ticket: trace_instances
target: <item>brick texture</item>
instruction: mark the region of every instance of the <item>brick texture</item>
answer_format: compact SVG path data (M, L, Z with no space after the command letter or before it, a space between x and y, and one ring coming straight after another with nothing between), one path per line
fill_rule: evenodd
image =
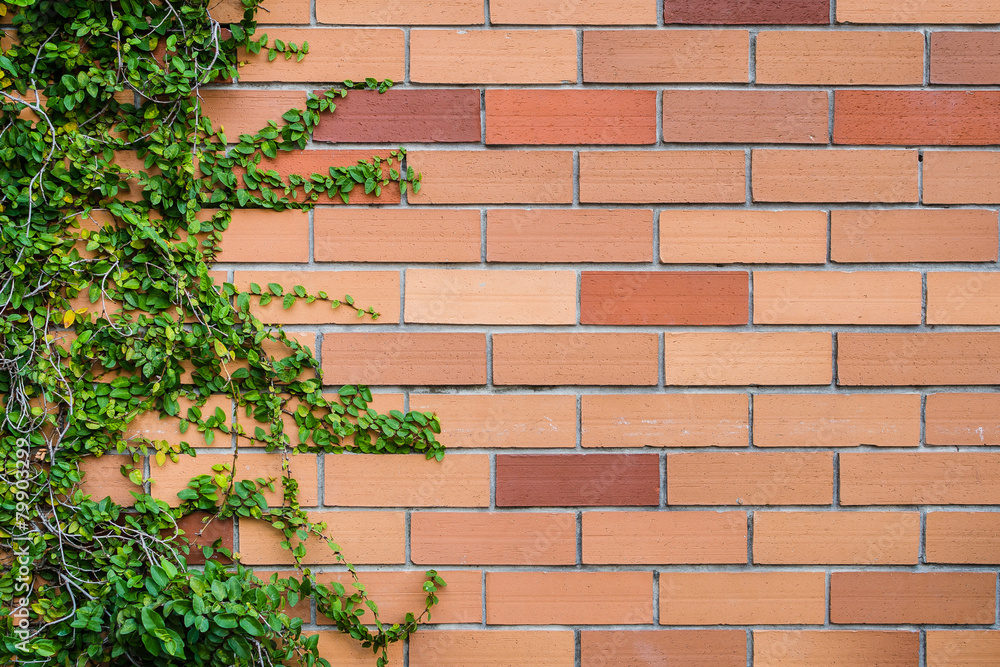
M911 209L907 210L833 210L831 216L831 259L835 262L982 262L997 260L997 215L995 211L977 210Z
M981 564L988 565L1000 563L1000 515L992 512L928 512L927 517L926 544L926 561L933 563Z
M825 609L825 578L823 572L660 572L660 623L664 625L713 625L782 624L793 622L799 624L823 624Z
M995 504L1000 496L1000 455L991 453L974 453L845 453L840 456L840 480L841 500L844 505Z
M843 333L838 335L838 382L843 385L907 385L922 384L931 385L954 384L959 385L996 384L1000 375L1000 364L997 360L996 349L1000 344L1000 335L987 332L971 333L949 333L885 334Z
M978 393L939 393L928 395L926 407L926 437L928 445L1000 445L1000 398L994 394Z
M970 631L935 631L927 632L926 647L928 667L943 667L947 666L968 667L990 664L1000 658L1000 633L986 630Z
M665 333L664 338L665 380L668 385L815 385L830 383L831 375L831 340L827 333L725 333Z
M660 491L659 458L651 454L506 455L496 457L496 503L498 507L553 506L646 506L659 504Z
M667 263L701 263L724 264L739 263L820 264L825 261L827 249L827 216L817 211L663 210L659 218L660 240L660 261Z
M762 150L753 150L753 200L761 202L916 202L918 198L918 157L916 151L908 150L875 151L871 150Z
M378 209L372 210L319 208L314 211L315 260L325 262L410 262L427 261L447 263L454 262L477 262L481 254L480 216L477 212L468 210L420 209Z
M832 623L919 623L992 624L995 620L996 592L996 574L983 572L941 572L931 573L887 572L835 572L831 575L830 618Z
M758 630L753 632L754 646L753 650L754 664L758 667L784 667L793 665L813 667L823 667L841 664L861 664L884 665L888 667L904 667L918 663L920 651L920 633L905 631L872 631L802 630L794 631Z
M699 3L690 3L683 0L664 0L664 22L669 23L708 24L825 24L830 22L830 0L765 0L753 3L748 3L737 0L709 0Z
M585 82L614 83L745 83L748 79L748 53L749 33L745 31L611 31L589 30L583 34L583 76Z
M917 272L901 272L755 271L754 276L754 322L762 324L920 324L922 315L922 275Z
M838 144L965 145L986 145L1000 143L1000 118L996 111L1000 98L1000 93L973 91L878 91L842 90L835 93L834 124L833 141Z
M746 515L742 512L677 512L661 513L639 512L604 512L592 511L583 513L582 533L583 547L583 562L589 564L672 564L747 563L747 528Z
M610 624L649 624L653 618L653 577L651 572L488 572L486 579L486 603L487 623L498 625Z
M672 505L824 505L832 502L833 488L833 459L830 453L778 453L702 452L667 454L667 504Z
M576 36L572 30L498 30L488 31L414 30L410 36L410 77L413 82L457 84L533 84L542 83L557 84L576 80Z
M437 564L534 565L538 566L571 565L576 563L576 520L572 513L505 512L501 513L462 513L416 512L411 519L412 560L419 564Z
M313 135L316 141L339 143L466 142L478 142L481 133L479 92L472 89L435 89L401 90L394 89L384 94L373 91L357 91L337 101L335 112L324 116Z
M931 33L930 66L931 83L942 84L960 84L987 85L1000 83L1000 35L992 32L935 31Z
M635 203L687 203L696 202L711 203L742 202L745 198L745 159L742 151L673 151L658 153L649 152L610 151L606 152L583 152L580 156L580 201L585 202Z
M641 333L628 334L572 333L528 333L524 334L496 334L493 338L494 382L498 384L520 385L656 385L658 372L657 352L658 344L656 335Z
M427 183L418 195L410 195L410 201L415 204L522 203L554 204L571 202L573 189L573 166L572 153L568 151L519 151L488 153L477 151L427 151L410 153L409 165L423 175Z
M754 545L753 562L757 564L917 565L920 542L920 515L913 512L852 512L848 513L828 512L759 512L754 512Z
M696 91L666 90L663 94L663 140L669 143L825 143L829 137L828 124L829 113L827 95L821 91L777 91L757 90L723 91L701 90Z
M616 262L629 263L648 262L652 261L653 216L650 210L542 209L521 210L515 209L496 209L487 212L487 260L491 262Z
M581 633L581 664L585 667L597 667L607 665L650 665L659 659L695 667L741 667L746 662L746 634L739 630L658 630L616 631L586 630Z
M628 325L738 325L747 323L749 294L748 273L741 272L583 272L581 276L580 299L580 324Z
M983 153L970 151L928 151L924 157L924 183L923 202L929 204L957 204L962 203L987 204L1000 202L1000 187L992 177L1000 163L1000 155L990 152Z
M759 394L754 397L754 445L761 447L850 447L864 445L895 447L917 447L920 443L921 399L918 394Z

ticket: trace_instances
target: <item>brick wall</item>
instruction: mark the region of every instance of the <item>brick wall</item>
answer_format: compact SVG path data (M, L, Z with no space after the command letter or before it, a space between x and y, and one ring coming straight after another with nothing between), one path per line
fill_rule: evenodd
M270 36L311 44L304 63L253 59L238 86L220 86L205 97L211 113L232 133L252 130L330 82L371 76L399 82L389 94L353 93L321 125L309 150L279 158L279 170L320 170L402 144L425 181L420 195L324 205L311 214L243 212L235 216L218 269L238 284L278 282L351 295L383 313L373 325L305 305L263 310L315 347L331 385L364 381L377 389L379 407L438 411L451 452L440 465L414 457L332 456L295 460L304 498L358 566L388 620L420 604L419 571L436 566L450 583L431 627L393 651L395 665L756 665L1000 665L996 570L1000 555L1000 278L997 271L1000 188L1000 1L974 0L674 0L273 0L261 19ZM265 572L289 563L269 533L245 523L236 538L245 561ZM216 441L195 468L154 470L154 490L167 497L229 444ZM239 459L250 477L278 468L275 457L259 454ZM334 664L371 663L328 629L322 641L349 656ZM332 570L331 559L314 549L314 564Z

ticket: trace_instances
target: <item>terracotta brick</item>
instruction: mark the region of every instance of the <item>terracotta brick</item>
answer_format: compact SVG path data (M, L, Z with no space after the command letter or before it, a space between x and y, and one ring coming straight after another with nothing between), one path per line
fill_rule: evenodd
M884 272L784 271L754 271L754 324L920 324L922 315L922 274L918 272Z
M493 625L648 624L653 622L652 596L653 586L652 572L488 572L486 576L486 597L487 623Z
M342 507L488 507L490 503L490 464L488 455L473 455L451 454L440 462L426 459L422 454L392 456L351 454L327 456L325 466L325 501L327 505ZM374 489L369 480L379 478L379 484Z
M785 332L763 333L721 332L697 333L664 333L665 381L667 385L825 385L831 381L832 341L829 334L822 332Z
M803 31L766 31L758 34L756 56L756 82L766 84L834 85L893 85L922 84L924 38L921 32Z
M661 572L659 580L660 606L660 625L676 625L823 624L825 614L825 573L819 572Z
M740 30L632 30L622 31L586 30L583 34L583 81L602 83L744 83L748 82L749 32Z
M582 446L587 447L745 447L748 443L748 397L744 394L710 394L681 393L675 394L582 395Z
M363 647L361 642L338 630L313 632L307 631L303 635L316 634L320 637L318 644L320 655L325 656L336 656L336 667L369 667L373 661L373 654L372 649ZM400 642L389 646L388 654L389 664L402 664L404 657L403 644Z
M409 194L408 201L414 204L439 204L470 203L479 204L532 203L571 203L573 196L573 157L571 151L510 151L494 152L472 151L415 151L408 154L408 164L425 177L418 195Z
M748 323L749 277L748 272L648 272L642 271L614 272L594 272L584 271L581 275L580 300L580 324L629 325L739 325Z
M928 395L926 402L926 441L928 445L970 446L981 445L1000 446L1000 395L992 393L938 393Z
M443 428L440 438L450 448L475 447L518 447L571 448L575 446L577 421L576 396L539 394L521 395L468 394L464 395L410 394L410 409L437 413Z
M481 255L481 223L479 211L472 210L376 209L349 209L317 208L314 212L314 252L316 261L358 262L479 262Z
M829 113L828 94L824 91L714 90L665 90L663 94L663 141L669 143L677 142L716 143L826 143L829 136L828 119Z
M920 542L920 514L915 512L754 512L754 535L753 564L867 565L918 564Z
M961 333L914 333L884 334L838 333L838 385L960 385L993 384L1000 382L1000 362L997 355L1000 351L1000 336L987 332L965 332Z
M930 55L930 83L943 84L990 85L1000 83L1000 35L992 31L978 32L944 31L931 32Z
M493 335L493 382L500 385L656 385L658 377L658 342L656 334L636 333L514 333Z
M1000 93L983 91L883 91L841 90L835 92L834 129L833 141L839 144L954 145L986 145L1000 143L1000 117L995 110L1000 102Z
M845 505L990 504L1000 503L1000 454L988 453L925 453L845 453L840 455L840 487L841 503Z
M281 212L259 209L237 209L232 212L232 221L223 236L222 249L216 259L220 262L291 262L304 263L309 261L309 221L307 212L290 209Z
M477 0L437 0L433 3L417 4L403 0L387 0L377 3L359 3L352 0L316 0L316 18L319 23L342 25L409 25L413 24L426 25L475 25L484 23L484 13L482 3Z
M831 503L833 496L833 455L828 452L779 453L763 452L742 453L737 452L700 452L667 454L667 505L822 505Z
M486 144L652 144L656 142L656 91L600 90L491 90L485 92Z
M343 29L309 28L268 30L269 43L276 39L297 44L309 43L309 53L301 64L294 57L288 60L281 56L268 63L266 48L256 55L239 52L240 60L248 62L240 70L240 82L339 82L350 79L363 81L367 77L400 81L404 79L405 62L403 29ZM316 76L321 71L322 79Z
M832 667L839 665L876 665L888 667L909 667L919 663L920 639L918 632L902 631L799 631L755 630L753 634L754 644L754 666L759 667Z
M836 18L838 22L849 23L933 23L937 24L958 23L1000 23L1000 3L995 0L967 0L959 5L948 0L921 0L909 3L900 3L889 0L838 0Z
M374 155L388 159L391 148L384 147L380 149L356 150L334 150L318 149L296 150L281 153L274 159L264 158L258 168L264 170L274 170L285 179L291 174L297 174L308 178L313 172L328 176L330 167L348 167L357 165L361 161L371 162ZM399 186L391 182L389 186L382 190L381 196L376 197L375 193L367 194L359 187L352 190L349 194L349 204L392 204L400 202ZM316 201L320 204L344 204L339 193L332 198L323 193ZM304 202L310 199L301 187L296 192L290 195L290 200ZM388 176L390 168L383 162L382 173ZM236 170L241 187L244 183L240 171Z
M912 624L970 624L993 623L995 619L996 574L983 572L835 572L831 574L830 617L831 623Z
M333 384L364 382L373 385L480 385L486 383L486 340L484 334L470 333L326 333L323 342L323 359L325 380Z
M268 126L268 121L274 120L279 126L286 124L280 116L290 109L305 109L306 93L299 91L265 90L204 89L200 91L203 113L212 120L213 128L224 130L228 140L235 142L240 134L253 134Z
M82 493L92 496L92 500L98 502L106 497L110 498L112 502L124 506L133 506L134 498L131 493L143 493L143 487L133 484L126 475L120 474L121 466L127 466L129 470L134 466L131 456L108 454L100 457L88 456L83 458L80 463L80 469L83 474ZM139 462L139 470L143 464Z
M574 30L480 30L458 31L413 29L410 35L410 81L422 83L521 84L577 82L577 42Z
M324 290L331 299L343 300L348 295L354 298L357 305L362 308L373 307L380 315L377 320L369 316L358 318L355 310L344 305L335 309L327 302L318 300L312 303L299 299L288 309L284 308L283 297L274 297L269 304L262 306L257 305L257 298L251 298L251 311L266 322L280 324L310 323L317 324L398 324L400 320L399 304L400 278L398 271L238 271L234 272L234 281L241 290L249 291L251 282L258 284L265 293L269 292L268 284L275 283L283 287L284 293L292 293L294 285L302 285L308 294L315 295Z
M747 560L747 518L745 512L584 512L582 524L583 564L745 564Z
M627 506L658 505L660 492L659 457L655 454L590 454L518 455L498 454L495 465L495 499L497 507L603 506Z
M234 547L234 520L214 518L207 512L197 512L186 515L177 521L177 528L184 533L182 544L188 544L190 551L184 558L189 565L200 565L206 562L203 551L203 547L211 547L217 540L221 540L220 547L232 551ZM174 530L167 530L164 536L168 538L173 536ZM225 562L230 562L224 557L218 557ZM212 520L205 523L208 518Z
M505 512L473 513L415 512L411 518L411 558L414 563L428 565L445 564L468 565L473 564L496 565L574 565L576 561L576 513Z
M836 262L936 262L959 261L997 261L997 212L985 210L915 210L833 210L831 222L831 259Z
M928 512L926 516L926 563L946 563L991 565L1000 564L1000 513L992 512Z
M660 239L660 260L665 263L825 263L827 248L827 215L821 211L679 210L663 210L659 216Z
M927 272L927 324L958 324L987 325L1000 323L1000 274L981 272Z
M581 667L602 667L651 666L659 664L679 664L691 667L743 667L746 662L746 633L741 630L649 630L627 631L599 631L583 630L581 634Z
M575 324L577 319L577 278L575 272L534 270L529 271L452 269L421 269L411 268L406 270L405 303L405 322L410 323L480 324L531 324L542 325Z
M125 433L125 438L130 439L140 435L151 440L165 440L171 444L186 442L195 447L223 447L227 448L231 446L231 438L216 431L216 437L210 444L205 442L204 434L191 429L182 434L179 429L182 418L186 418L190 407L194 407L195 402L182 396L177 399L180 407L177 416L172 417L154 410L139 414L129 425ZM232 399L225 395L211 395L199 409L204 416L214 413L216 408L222 409L228 420L232 413Z
M519 210L515 209L496 209L487 212L487 261L494 262L652 262L653 228L652 210L544 209Z
M924 181L923 202L927 204L987 204L1000 202L1000 187L995 178L996 171L1000 168L1000 153L972 151L927 151L924 155L924 166L923 175Z
M760 447L852 447L862 445L897 447L917 447L920 443L921 397L917 394L755 394L754 399L754 445Z
M945 631L931 630L926 633L926 663L928 667L986 667L1000 660L1000 632L986 630L968 631Z
M155 462L151 464L150 475L152 481L150 494L175 506L179 505L178 492L186 488L192 478L202 475L214 475L212 465L233 464L234 458L233 454L201 454L194 458L182 456L176 464L168 459L164 466L158 467ZM283 475L281 454L240 453L233 468L233 479L238 480L253 480L257 478L275 479L275 491L262 491L270 506L279 506L283 503L280 479ZM291 473L299 483L299 502L304 507L316 506L318 502L318 480L316 455L300 454L289 458Z
M262 24L308 24L310 20L309 13L309 4L300 0L268 0L265 6L261 7L257 14L257 21ZM242 21L244 14L244 10L241 0L218 0L209 5L212 17L223 24Z
M716 203L737 203L745 201L745 160L744 151L616 151L580 152L580 201L598 203L689 203L693 202Z
M698 24L830 24L830 0L766 0L750 3L739 0L707 0L697 3L692 3L681 0L664 0L664 23Z
M327 523L325 534L341 547L346 560L354 564L401 564L405 562L405 516L403 512L374 511L324 511L309 513L310 521ZM293 563L290 552L280 548L281 534L264 521L243 521L239 524L240 542L246 549L241 561L246 565L287 565ZM314 538L307 541L307 555L304 562L308 565L317 564L331 565L337 563L335 554L329 547ZM293 540L293 546L299 543Z
M918 156L916 150L777 150L755 149L752 156L753 200L764 202L916 202L918 198Z
M524 0L493 0L489 6L491 24L562 25L616 25L655 25L657 21L657 0L592 0L568 3L561 0L543 0L539 2L531 2Z
M475 89L392 89L384 94L376 91L353 91L338 101L334 112L323 116L313 135L315 141L342 143L464 142L479 142L481 137L480 110L480 92Z
M451 630L421 632L410 640L409 664L413 667L466 667L470 665L480 665L484 667L515 667L528 664L539 667L573 667L575 651L574 633L570 631L552 631Z

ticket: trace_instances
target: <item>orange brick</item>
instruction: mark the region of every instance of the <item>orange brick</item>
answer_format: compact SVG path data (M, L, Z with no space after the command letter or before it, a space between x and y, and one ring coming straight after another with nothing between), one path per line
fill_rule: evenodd
M481 222L479 212L474 210L368 209L349 209L317 208L314 212L315 257L316 261L354 262L479 262L481 255Z
M661 572L659 580L660 604L660 624L665 625L823 624L825 615L825 574L821 572L701 572L695 573Z
M835 93L834 128L834 143L843 144L948 145L986 145L1000 143L1000 119L994 111L1000 102L1000 93L984 91L887 91L842 90Z
M405 562L405 516L403 512L373 511L323 511L309 513L310 522L326 522L327 528L324 534L340 546L347 561L356 564L401 564ZM280 548L281 533L263 521L245 520L240 523L240 543L246 551L242 556L242 562L246 565L287 565L293 563L290 552ZM326 544L312 537L307 543L307 556L304 562L308 565L319 564L328 565L337 564L336 555ZM299 541L292 539L293 548Z
M414 563L430 565L438 564L531 565L572 565L576 563L576 518L573 512L553 513L527 512L480 513L414 512L411 518L411 557Z
M222 249L216 259L220 262L299 262L304 263L309 261L309 221L307 212L291 209L280 212L255 209L238 209L233 211L230 225L223 235Z
M918 198L918 156L916 150L777 150L755 149L752 156L753 200L764 202L916 202Z
M616 31L588 30L583 32L583 82L624 83L699 83L703 82L744 83L748 82L749 32L744 30L640 30Z
M920 639L918 632L892 631L800 631L755 630L753 634L754 642L754 666L759 667L832 667L838 665L876 665L888 667L908 667L919 663Z
M359 3L352 0L316 0L316 18L319 23L342 25L470 25L484 24L484 13L482 3L477 0L437 0L433 3L422 5L402 0L387 0L377 3Z
M692 667L743 667L746 663L746 633L742 630L654 630L598 631L583 630L581 634L581 667L592 667L654 665L660 660L666 660L669 665L677 664Z
M658 377L658 343L656 334L636 333L525 333L521 334L494 334L493 339L493 381L497 384L536 385L656 385Z
M268 126L268 121L274 120L279 126L286 124L281 115L291 109L305 109L306 93L300 91L208 89L200 91L203 113L212 120L213 128L224 130L228 140L235 142L240 134L253 134Z
M966 0L960 4L944 0L920 0L916 2L900 3L889 0L838 0L836 17L838 22L849 23L925 23L940 24L957 23L962 24L991 23L1000 23L1000 3L995 0Z
M1000 35L992 31L973 32L951 31L936 31L931 33L930 54L930 82L937 84L957 84L990 85L1000 83Z
M831 576L830 619L832 623L939 624L992 624L995 619L996 574L983 572L870 572L833 572Z
M468 333L407 333L328 333L324 335L323 358L325 379L332 384L354 383L359 382L374 385L427 385L448 384L477 385L486 383L486 340L484 334Z
M187 442L195 447L223 447L227 448L231 446L231 438L227 435L216 432L216 436L211 444L205 442L204 435L191 428L187 432L182 434L179 429L181 419L187 417L189 408L195 406L193 401L182 396L177 399L180 407L177 416L171 417L154 410L139 414L130 424L125 433L126 440L140 435L151 440L165 440L172 444ZM226 416L227 422L232 414L232 401L227 395L211 395L199 409L204 417L214 413L216 408L222 409Z
M315 632L306 630L303 635L317 634L320 638L317 645L321 656L336 656L336 667L369 667L373 662L373 653L371 648L363 647L361 643L352 637L338 630ZM399 642L389 646L388 654L389 664L401 664L403 660L403 643Z
M504 394L500 395L486 394L447 395L443 394L410 394L410 410L436 412L442 424L442 434L438 438L450 448L475 447L515 447L571 448L575 446L577 421L576 396L536 394L524 395Z
M700 452L667 454L667 505L818 505L831 504L833 497L833 455L827 452L788 453L755 452L751 453L731 452Z
M928 395L926 403L926 441L928 445L947 445L951 446L1000 445L1000 395L992 393L939 393Z
M1000 153L984 152L964 150L960 151L927 151L924 155L924 181L923 202L927 204L958 204L993 203L1000 202L1000 186L994 177L1000 166Z
M288 29L267 30L270 45L276 39L297 44L309 43L309 53L301 64L294 57L287 61L282 55L268 63L266 48L256 55L239 52L240 60L248 63L240 69L240 82L340 82L346 80L363 80L367 77L400 81L404 79L405 61L403 29L330 29L326 28ZM321 71L322 79L316 76Z
M514 667L528 664L539 667L573 667L575 652L574 632L568 631L548 631L450 630L420 632L410 640L409 664L413 667L466 667L473 665L496 667Z
M486 597L487 623L493 625L648 624L653 622L653 572L488 572L486 576Z
M915 512L754 512L754 539L753 564L886 565L899 564L914 565L918 563L920 540L920 514Z
M182 456L176 464L168 460L164 466L158 467L154 462L150 467L151 485L151 495L174 506L180 503L176 493L186 488L192 478L202 475L215 475L211 466L221 464L234 464L233 454L202 454L194 458ZM262 491L270 506L282 505L282 494L280 480L282 476L282 455L276 454L240 453L233 467L233 479L238 480L253 480L257 478L275 479L275 491ZM316 455L302 454L289 457L291 474L298 482L298 498L301 505L305 507L318 505L318 480Z
M448 455L443 461L427 460L423 455L393 456L350 454L325 457L325 501L327 505L342 507L431 507L488 507L490 503L490 464L488 455ZM369 480L379 478L379 485L373 488Z
M422 269L409 268L406 272L405 303L405 322L410 323L482 324L537 324L542 325L575 324L577 319L577 277L574 271L541 271Z
M984 565L1000 564L1000 513L992 512L928 512L926 516L926 562L931 563L982 564Z
M745 512L593 512L583 512L582 531L583 563L588 564L745 564L747 560L747 520Z
M825 263L827 248L827 215L820 211L678 210L663 210L659 216L660 238L660 260L665 263Z
M966 324L979 325L1000 324L1000 274L981 272L928 272L927 277L927 324Z
M93 501L98 502L106 497L110 498L114 503L127 507L132 506L135 500L131 493L143 493L143 487L133 484L126 475L120 474L121 466L127 466L130 470L134 465L130 456L108 454L100 457L88 456L83 458L80 463L80 469L84 476L81 489L84 494L91 495ZM142 462L137 466L142 471Z
M984 667L1000 662L1000 632L987 630L967 631L941 631L933 630L926 633L926 663L928 667Z
M822 91L712 90L665 90L663 94L663 142L731 143L826 143L829 136L828 122L829 108L827 93Z
M491 90L485 92L486 126L486 144L652 144L656 142L656 91L598 90Z
M587 447L745 447L748 443L748 397L744 394L646 394L582 395L582 446Z
M988 453L936 453L845 453L840 455L840 492L842 505L987 504L1000 503L1000 454Z
M988 332L966 333L916 333L886 334L838 333L838 384L843 385L958 385L997 384L1000 380L1000 335Z
M306 24L310 23L309 10L309 3L301 0L268 0L265 6L260 8L256 17L258 22L262 24ZM218 0L210 5L211 14L214 19L224 24L243 21L244 9L241 0Z
M922 315L922 274L918 272L863 272L803 271L756 271L753 276L754 288L754 324L920 324Z
M836 262L936 262L959 261L997 261L997 212L985 210L941 210L833 210L831 221L831 259Z
M745 201L745 159L743 151L602 151L598 152L580 152L580 201L599 203L684 203L695 202L716 203Z
M495 262L652 262L653 228L652 210L542 209L521 210L513 209L495 209L487 213L487 261Z
M756 82L766 84L843 85L922 85L924 38L921 32L801 31L766 31L758 34L756 56Z
M571 203L573 195L573 157L570 151L510 151L494 152L472 151L415 151L408 154L408 164L424 176L423 187L418 195L409 194L408 201L414 204L497 203Z
M349 167L357 165L361 161L371 162L374 156L379 156L388 160L390 148L384 147L380 149L358 150L338 150L316 149L294 150L280 153L275 159L263 158L259 166L260 170L273 170L286 180L290 174L297 174L307 178L312 174L318 173L328 177L330 166ZM349 193L349 204L388 204L399 203L401 199L398 185L392 182L377 197L374 192L366 195L360 186ZM316 201L320 204L344 204L339 194L330 197L322 193ZM294 193L290 193L290 200L303 202L309 200L301 187ZM385 162L382 162L382 173L388 178L389 169ZM236 170L241 185L244 184L241 174Z
M324 290L331 299L338 299L343 302L345 295L353 297L358 307L364 308L373 307L380 315L377 320L369 316L358 318L355 310L345 305L335 309L327 302L318 300L310 304L303 300L298 300L288 309L284 308L283 297L274 297L270 303L264 306L257 305L257 298L251 296L251 311L266 322L280 324L304 323L325 324L331 323L346 324L360 323L367 324L396 324L400 321L399 303L400 279L398 271L238 271L234 275L234 281L241 290L249 291L251 283L257 283L265 294L269 292L268 284L275 283L281 286L285 294L293 293L293 286L302 285L308 294L315 295Z
M755 394L754 399L754 445L761 447L850 447L862 445L901 447L917 447L920 443L921 397L917 394Z
M582 271L580 279L580 324L615 325L742 325L748 323L749 295L749 274L743 271Z
M410 35L410 78L412 82L431 83L519 84L577 82L577 42L574 30L473 30L463 31L413 29Z
M599 25L655 25L657 21L657 9L655 0L593 0L583 3L569 3L558 0L543 0L539 2L530 2L526 0L493 0L489 6L491 24L564 25L594 24Z
M697 333L664 333L665 381L667 385L825 385L831 381L832 341L829 334L822 332L787 332L765 333L717 332Z

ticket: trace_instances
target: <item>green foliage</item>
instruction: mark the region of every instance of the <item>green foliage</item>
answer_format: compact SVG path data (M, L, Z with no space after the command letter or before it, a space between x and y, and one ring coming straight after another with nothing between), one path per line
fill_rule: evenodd
M404 149L314 174L280 174L274 161L280 153L305 148L319 120L351 88L387 89L392 82L346 82L233 143L201 111L199 87L236 76L240 53L303 59L309 48L257 36L254 17L260 0L244 0L244 20L223 27L211 17L209 0L5 0L0 9L20 8L12 21L18 36L0 47L0 400L4 412L0 429L0 663L39 666L329 664L286 608L305 598L386 664L386 646L409 635L429 613L443 580L433 571L427 573L425 609L399 624L385 626L338 546L301 510L289 461L297 453L418 453L441 460L440 425L433 413L379 414L368 406L373 396L364 386L346 386L332 397L324 395L321 369L309 349L254 314L261 304L323 301L366 318L378 317L373 309L299 287L215 285L208 273L235 208L301 209L360 191L378 196L392 184L419 189L420 177L405 165ZM190 541L177 522L198 511L207 523L229 519L270 522L297 568L292 576L260 580L219 543L204 548L205 566L189 566ZM196 453L189 442L174 444L134 435L133 422L149 410L177 420L187 437L233 442L233 461L194 477L172 505L150 495L146 472ZM88 457L112 456L134 487L131 505L84 495L81 465ZM282 455L283 473L278 479L238 479L232 474L240 449L249 445ZM320 584L304 563L307 543L331 550L355 584ZM210 396L222 394L236 400L237 414L203 410ZM283 418L294 421L297 433L286 433ZM364 609L373 613L371 627L361 622ZM138 159L141 170L123 167Z

